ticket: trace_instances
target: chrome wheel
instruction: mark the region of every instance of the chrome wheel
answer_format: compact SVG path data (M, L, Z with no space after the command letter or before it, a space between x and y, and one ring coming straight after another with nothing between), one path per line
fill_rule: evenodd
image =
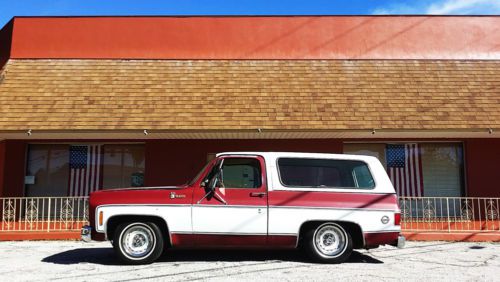
M313 243L315 248L318 252L318 254L326 258L334 258L339 256L343 254L347 248L348 242L347 235L344 230L335 224L326 224L317 228L313 236Z
M126 227L121 234L120 243L120 247L122 250L124 255L131 259L143 259L147 257L151 254L155 247L156 241L156 237L154 231L147 225L140 223L133 223Z

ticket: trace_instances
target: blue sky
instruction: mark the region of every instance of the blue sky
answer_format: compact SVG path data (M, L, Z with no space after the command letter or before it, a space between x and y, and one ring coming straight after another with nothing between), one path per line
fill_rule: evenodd
M50 0L0 0L0 27L6 23L14 16L60 16L83 15L360 15L383 14L448 14L459 15L464 14L487 15L500 15L500 0L300 0L167 0Z

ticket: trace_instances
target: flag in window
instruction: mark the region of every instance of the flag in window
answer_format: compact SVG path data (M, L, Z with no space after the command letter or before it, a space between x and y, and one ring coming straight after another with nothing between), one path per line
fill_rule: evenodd
M101 151L102 145L72 145L70 148L70 159L69 164L70 168L69 187L69 196L86 196L100 188L101 180L102 155Z
M424 196L423 191L422 160L421 161L419 144L387 144L386 149L386 155L388 174L399 196L419 197Z

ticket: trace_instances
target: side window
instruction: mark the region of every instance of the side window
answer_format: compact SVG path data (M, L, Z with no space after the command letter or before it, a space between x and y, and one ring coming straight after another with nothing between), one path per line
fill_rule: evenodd
M222 171L222 182L225 188L257 188L261 187L261 170L260 163L257 159L251 158L227 158L223 160Z
M280 179L284 186L293 187L334 188L352 188L369 189L374 188L375 184L372 176L366 163L361 161L347 160L321 159L293 158L279 158L278 164Z
M361 165L355 166L353 169L353 176L355 183L355 187L362 188L370 188L374 187L375 184L373 179L367 166L367 165L363 164Z

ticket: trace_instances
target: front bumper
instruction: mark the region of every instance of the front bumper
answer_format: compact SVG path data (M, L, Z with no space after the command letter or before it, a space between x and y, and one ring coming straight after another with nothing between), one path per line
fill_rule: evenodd
M91 226L86 226L88 225L84 226L83 225L81 232L81 240L85 242L90 242L92 240L91 237L91 230L92 230Z
M404 248L406 241L405 237L401 235L400 236L399 234L398 239L396 247L399 248Z

